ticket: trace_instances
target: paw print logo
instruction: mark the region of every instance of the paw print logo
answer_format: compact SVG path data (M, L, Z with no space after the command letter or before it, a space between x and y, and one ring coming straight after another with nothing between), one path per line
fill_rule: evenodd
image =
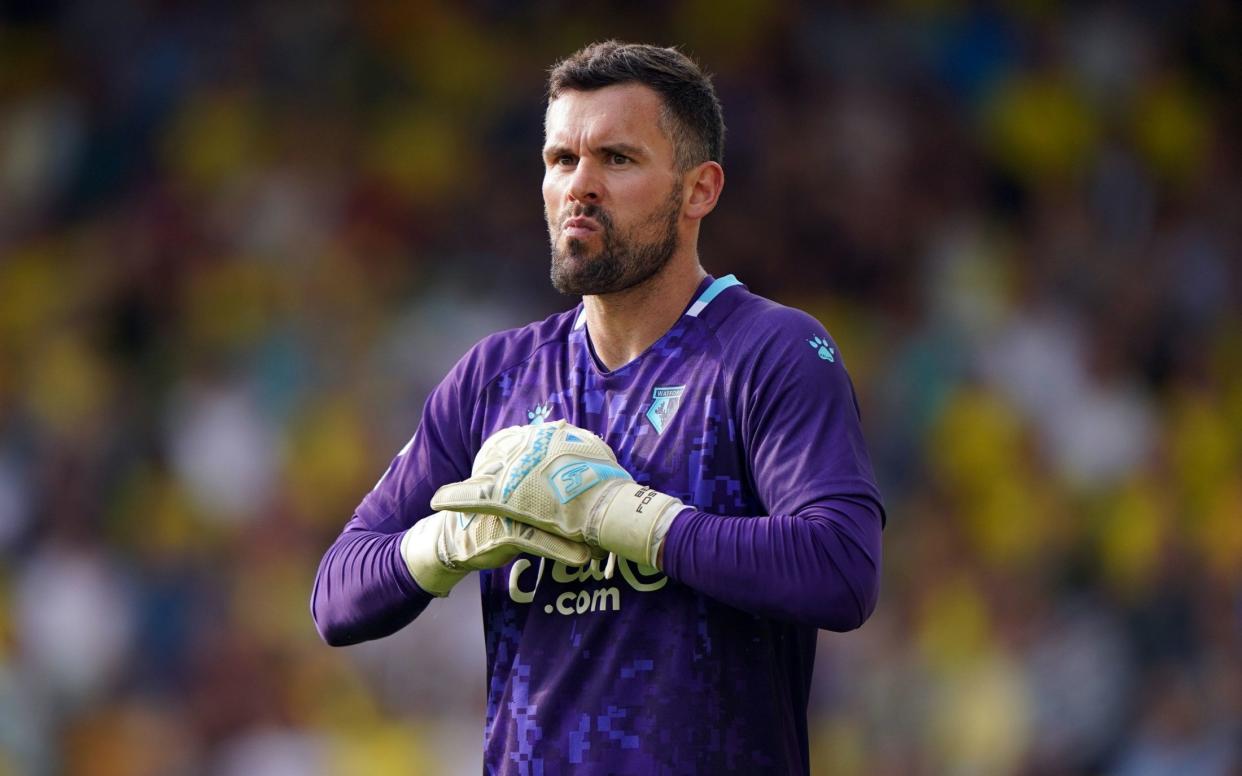
M550 407L546 404L539 404L534 409L527 411L528 420L530 424L537 424L545 421L550 412Z
M818 357L829 362L835 362L835 349L828 344L828 342L819 336L814 336L807 340L808 344L817 351Z

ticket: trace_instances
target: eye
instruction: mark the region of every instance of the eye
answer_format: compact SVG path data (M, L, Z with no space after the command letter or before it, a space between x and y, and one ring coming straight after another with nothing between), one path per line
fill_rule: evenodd
M618 153L613 153L608 156L609 163L615 165L622 165L626 164L631 160L627 157Z
M572 166L576 161L576 157L570 154L561 154L554 159L554 164L558 166Z

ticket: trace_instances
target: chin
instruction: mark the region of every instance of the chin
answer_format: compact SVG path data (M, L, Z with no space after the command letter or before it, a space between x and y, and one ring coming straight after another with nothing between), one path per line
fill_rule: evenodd
M580 261L591 260L600 254L601 248L590 248L587 243L578 238L566 238L563 242L563 247L560 253L564 260L569 261Z

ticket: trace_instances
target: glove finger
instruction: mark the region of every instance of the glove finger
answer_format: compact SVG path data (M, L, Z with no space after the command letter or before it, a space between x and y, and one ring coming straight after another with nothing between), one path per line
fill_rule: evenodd
M507 518L542 529L555 532L557 527L555 521L479 496L480 488L469 481L446 485L437 490L431 501L432 508L441 511L459 512L492 515Z
M531 533L516 537L511 541L524 551L564 563L568 566L583 566L590 562L592 556L591 547L539 529L532 529Z
M499 474L503 471L505 465L503 461L492 461L480 465L477 471L473 472L473 478L483 476L493 477Z
M479 503L487 503L490 499L494 479L481 477L468 479L460 482L447 484L438 489L431 499L431 508L442 511L459 511L469 513L480 511L465 505L473 505Z

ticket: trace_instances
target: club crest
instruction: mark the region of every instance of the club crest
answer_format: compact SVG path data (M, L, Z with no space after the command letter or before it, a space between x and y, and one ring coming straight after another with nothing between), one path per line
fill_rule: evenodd
M647 418L658 433L661 434L671 421L680 405L685 386L665 386L653 388L652 403L646 414Z

